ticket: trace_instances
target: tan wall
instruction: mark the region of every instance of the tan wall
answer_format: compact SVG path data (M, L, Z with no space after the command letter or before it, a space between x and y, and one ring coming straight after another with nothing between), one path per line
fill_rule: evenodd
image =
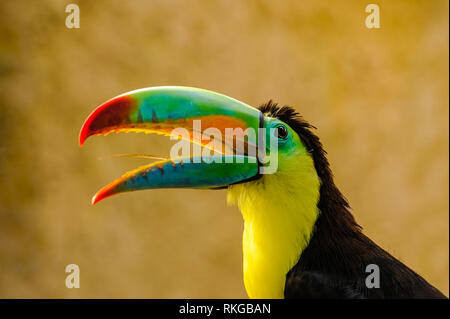
M147 135L117 135L89 140L81 150L76 137L84 119L98 104L118 94L137 88L160 85L186 85L218 91L256 106L270 99L293 106L315 126L328 152L337 183L350 202L356 217L369 236L448 295L449 289L449 186L448 1L377 1L381 9L381 29L369 30L364 25L366 1L72 1L81 5L81 28L73 31L65 27L65 1L0 1L0 297L206 297L246 297L242 277L241 237L243 226L238 208L226 206L225 191L167 190L148 191L116 196L92 207L89 198L103 185L145 161L132 159L96 160L103 155L141 152L165 155L169 149L167 138ZM65 265L76 262L81 268L81 288L69 290L65 286Z

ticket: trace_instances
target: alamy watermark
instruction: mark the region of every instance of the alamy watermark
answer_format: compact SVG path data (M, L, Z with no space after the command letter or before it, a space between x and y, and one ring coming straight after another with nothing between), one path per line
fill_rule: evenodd
M374 264L369 264L368 266L367 264L365 271L370 274L366 277L365 282L366 287L370 289L375 288L380 288L380 270L378 265Z
M66 27L70 29L76 28L80 28L80 10L78 5L74 4L68 4L65 9L65 12L70 14L66 17L65 23Z
M78 265L76 264L68 264L65 269L66 273L70 273L67 275L65 283L67 288L71 289L74 288L80 288L80 269Z
M278 145L277 128L272 128L268 129L264 128L255 129L251 128L244 130L241 128L225 128L224 136L218 128L209 127L202 131L201 124L201 120L193 120L192 136L188 129L180 127L176 128L171 131L171 140L181 140L173 145L170 151L170 159L182 158L184 162L188 162L192 159L192 163L246 163L260 163L259 174L272 174L276 172L278 168ZM191 144L186 141L191 140L198 142L202 141L203 145L193 144L193 154L191 154ZM242 156L231 156L233 155L244 155ZM266 140L269 135L269 141Z
M365 18L365 24L368 29L372 29L374 28L379 29L380 27L380 9L378 5L376 4L370 4L366 6L365 11L365 12L370 14Z

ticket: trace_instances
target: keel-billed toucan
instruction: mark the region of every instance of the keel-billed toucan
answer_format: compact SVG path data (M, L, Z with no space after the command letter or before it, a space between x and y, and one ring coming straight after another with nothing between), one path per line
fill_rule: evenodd
M445 296L412 270L385 251L364 235L350 212L349 204L334 183L325 152L311 125L304 121L294 109L286 106L280 107L270 102L256 109L229 97L206 90L183 87L155 87L125 93L97 107L86 120L81 130L79 140L81 146L90 135L105 135L111 132L145 132L176 136L201 146L201 155L164 159L127 173L100 190L93 198L94 204L104 198L117 193L137 190L161 188L177 188L228 189L228 202L238 204L244 220L243 249L243 267L245 288L250 298L445 298ZM368 265L375 265L378 270L378 285L367 285ZM272 146L276 149L276 156L267 161ZM276 162L274 172L263 170ZM202 132L198 132L197 122L201 124ZM240 141L244 149L236 147ZM226 133L234 133L230 139Z

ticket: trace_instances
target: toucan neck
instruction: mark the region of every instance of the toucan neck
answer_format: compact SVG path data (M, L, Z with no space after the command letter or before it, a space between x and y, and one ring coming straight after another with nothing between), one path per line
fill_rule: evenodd
M319 213L318 206L320 182L311 163L304 161L305 166L295 170L289 170L289 174L284 175L282 170L276 174L264 176L261 180L245 184L232 186L229 191L228 195L229 200L238 204L244 220L243 251L244 282L249 298L283 298L286 275L289 271L298 261L302 252L307 246Z

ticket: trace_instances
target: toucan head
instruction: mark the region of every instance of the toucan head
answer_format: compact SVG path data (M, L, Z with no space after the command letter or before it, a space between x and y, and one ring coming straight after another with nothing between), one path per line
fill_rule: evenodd
M88 116L81 129L79 137L80 147L91 135L106 135L112 132L140 132L162 134L181 140L179 145L173 147L174 153L169 157L131 171L99 190L92 199L93 204L109 196L119 193L138 190L161 188L198 188L207 189L228 188L240 193L245 185L268 185L271 180L276 187L291 187L289 179L298 183L298 178L302 179L313 180L314 188L318 188L319 183L312 154L315 143L311 144L310 125L303 121L293 109L288 107L281 108L270 102L257 109L239 101L221 94L201 89L171 86L146 88L122 94L100 105ZM189 153L190 148L186 141L197 145L197 152Z

